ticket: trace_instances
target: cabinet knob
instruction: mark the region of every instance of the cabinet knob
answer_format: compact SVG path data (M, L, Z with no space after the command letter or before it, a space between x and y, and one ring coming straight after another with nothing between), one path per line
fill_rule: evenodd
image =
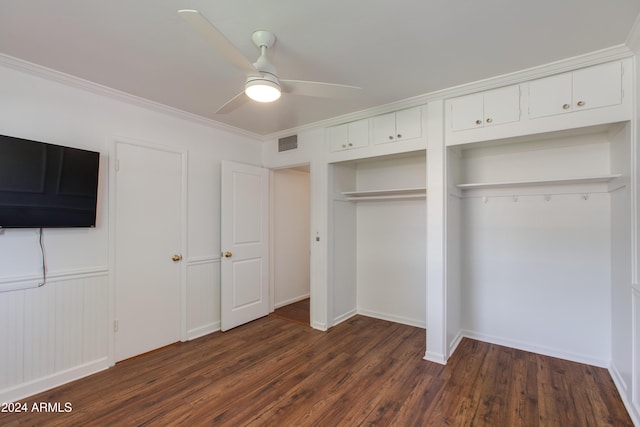
M224 251L222 255L226 258L228 258L232 257L232 252L228 251Z
M479 120L479 119L475 121L475 124L479 125L482 124L482 120Z
M351 147L354 145L352 143L348 143L348 146Z
M388 138L389 140L393 140L394 139L393 135L389 135Z
M402 138L402 134L397 134L397 138Z
M566 110L570 108L570 104L565 104L567 103L563 104L562 108Z
M346 144L342 144L342 148L346 148Z
M577 104L577 106L581 107L585 105L586 103L583 101L578 101Z
M488 123L492 123L493 119L492 121L492 118L487 118L486 121Z

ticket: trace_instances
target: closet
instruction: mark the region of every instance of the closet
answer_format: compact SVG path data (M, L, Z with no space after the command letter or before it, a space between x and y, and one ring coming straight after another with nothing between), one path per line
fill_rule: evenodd
M360 314L425 328L426 318L426 267L426 150L419 150L406 153L339 162L329 163L329 228L330 232L329 263L329 303L333 317L332 322L336 324L356 314Z
M613 301L628 291L631 254L630 185L630 122L621 122L560 131L451 146L447 147L448 292L455 301L448 304L463 335L510 346L602 366L611 360Z

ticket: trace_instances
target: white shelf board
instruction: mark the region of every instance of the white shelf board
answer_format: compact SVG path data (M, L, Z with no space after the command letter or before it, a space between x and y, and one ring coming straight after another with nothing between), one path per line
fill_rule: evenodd
M354 201L396 199L421 198L426 198L426 187L419 187L417 188L404 188L398 189L376 190L352 191L342 192L346 199L352 201Z
M619 174L613 174L609 175L589 176L579 177L544 179L518 180L498 182L472 183L459 184L455 186L461 190L472 189L494 188L505 187L529 186L540 185L563 185L580 184L605 183L622 176Z

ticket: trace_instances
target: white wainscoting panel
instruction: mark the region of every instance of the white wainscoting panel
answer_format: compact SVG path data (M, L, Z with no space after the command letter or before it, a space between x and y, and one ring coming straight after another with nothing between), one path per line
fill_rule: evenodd
M3 351L0 351L0 390L23 381L24 339L24 317L22 314L24 310L24 293L18 292L0 293L0 340L3 344ZM0 398L1 403L6 399Z
M80 270L77 274L70 272L51 274L43 287L0 293L0 341L6 346L0 353L0 402L13 401L103 369L108 367L107 354L108 343L107 288L108 284L106 267Z
M190 340L220 330L220 258L210 257L190 258L187 267L187 339Z

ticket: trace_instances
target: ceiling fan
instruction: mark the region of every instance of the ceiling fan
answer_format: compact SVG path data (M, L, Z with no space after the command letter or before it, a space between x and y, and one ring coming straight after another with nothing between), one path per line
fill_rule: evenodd
M336 98L348 98L360 94L361 88L353 86L307 81L279 79L275 68L267 58L267 50L273 46L276 40L275 35L265 30L254 31L251 37L253 42L260 50L260 55L257 61L253 64L212 24L201 14L195 10L178 10L181 17L194 28L199 35L211 44L233 65L245 73L247 77L244 90L219 108L215 113L229 113L247 102L249 98L259 102L271 102L277 100L282 93L315 97Z

